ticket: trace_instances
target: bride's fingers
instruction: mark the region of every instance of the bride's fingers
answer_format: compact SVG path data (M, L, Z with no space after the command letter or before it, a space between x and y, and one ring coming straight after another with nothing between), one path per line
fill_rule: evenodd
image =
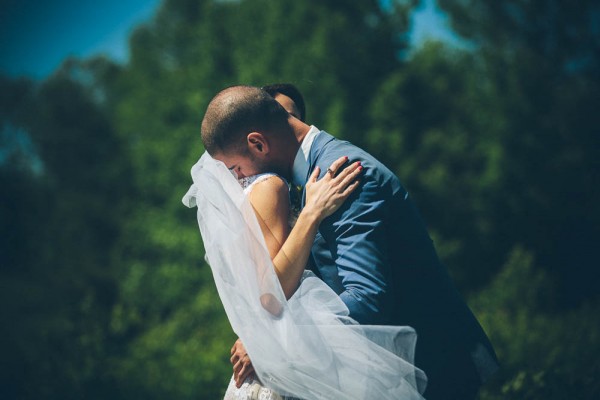
M339 158L331 164L327 171L330 178L334 178L339 168L347 162L348 158L347 156L344 156Z
M342 197L345 199L359 186L360 182L360 180L356 180L347 187L346 188L342 193Z
M361 165L360 160L349 165L341 171L339 173L334 179L334 183L338 183L342 181L347 175L353 173L357 167L358 168Z
M236 382L238 385L239 388L241 385L249 375L253 372L253 368L251 364L246 364L239 373Z
M342 191L359 176L363 169L362 165L358 161L352 165L347 167L336 179L339 180L337 183L340 191Z
M239 374L239 373L242 368L243 364L241 359L235 363L233 367L234 376L240 375Z
M311 183L315 183L320 173L320 167L318 166L316 166L311 174L308 181Z
M244 372L244 365L241 364L237 365L236 366L234 369L234 378L236 382L239 386L243 381L242 376L242 372Z

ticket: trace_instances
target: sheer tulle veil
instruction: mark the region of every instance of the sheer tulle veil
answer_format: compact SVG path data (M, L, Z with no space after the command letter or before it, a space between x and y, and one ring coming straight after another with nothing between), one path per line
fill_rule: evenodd
M193 183L182 201L187 207L197 207L198 222L206 253L206 259L212 270L217 289L232 327L244 344L252 360L257 374L262 383L283 395L309 399L420 399L426 383L425 374L413 365L416 332L410 327L359 325L349 317L347 307L328 286L310 272L305 272L299 288L290 300L286 300L277 278L255 214L241 186L224 164L204 153L191 170Z

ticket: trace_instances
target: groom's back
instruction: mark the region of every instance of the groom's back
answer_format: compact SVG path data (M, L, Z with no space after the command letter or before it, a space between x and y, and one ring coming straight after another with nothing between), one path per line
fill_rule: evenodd
M322 223L312 251L315 263L322 277L340 296L348 306L351 315L361 323L370 323L412 326L418 332L416 364L438 383L442 379L456 380L456 362L470 364L483 379L495 368L496 362L492 347L482 329L453 284L446 269L439 260L421 217L407 192L393 173L368 153L350 143L337 140L322 131L313 144L311 151L311 166L319 165L323 171L338 157L346 155L353 161L361 161L365 168L360 187L340 210Z

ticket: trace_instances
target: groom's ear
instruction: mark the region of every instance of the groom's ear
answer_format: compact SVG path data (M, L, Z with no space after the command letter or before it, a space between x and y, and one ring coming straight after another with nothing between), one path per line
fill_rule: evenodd
M258 132L252 132L247 135L247 139L248 145L249 150L257 155L265 155L269 153L269 143L265 136Z

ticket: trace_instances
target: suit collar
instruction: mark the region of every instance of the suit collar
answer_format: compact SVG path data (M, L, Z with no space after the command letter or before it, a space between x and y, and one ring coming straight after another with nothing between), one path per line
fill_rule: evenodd
M292 181L296 184L304 185L305 181L304 178L306 177L309 170L309 165L308 160L312 147L313 140L320 134L320 130L314 126L311 125L309 130L302 141L295 157L292 170Z
M318 135L315 137L310 150L307 161L309 167L307 172L305 178L304 182L307 182L310 175L315 167L316 161L320 156L326 144L336 139L331 135L324 131L320 131Z

